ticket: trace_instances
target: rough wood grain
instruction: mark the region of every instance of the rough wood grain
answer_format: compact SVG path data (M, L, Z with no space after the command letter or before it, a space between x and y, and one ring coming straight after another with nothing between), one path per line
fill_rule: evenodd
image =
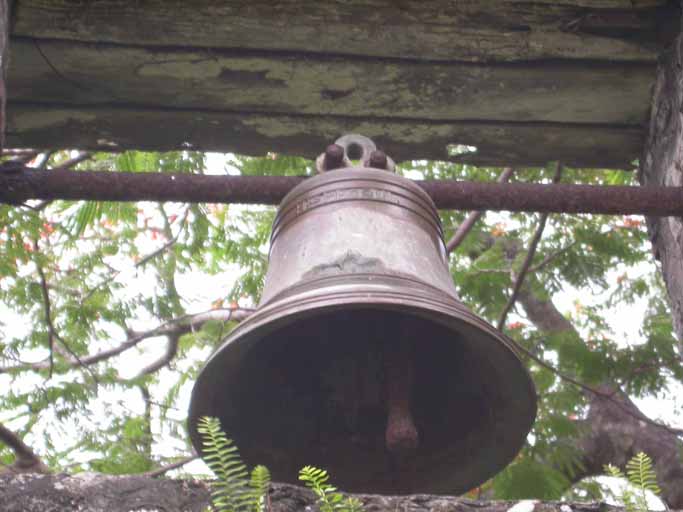
M461 121L429 121L384 117L355 118L344 116L317 116L219 112L194 109L158 109L123 107L116 105L82 107L13 102L8 111L7 142L11 147L104 149L138 148L147 150L194 149L212 151L231 151L248 155L262 155L268 151L314 158L331 142L344 133L361 133L372 138L396 160L422 159L466 161L482 165L500 165L504 163L519 165L545 165L548 161L560 160L569 165L584 167L606 167L629 169L642 148L642 132L641 128L591 124L532 123ZM477 147L475 153L452 156L446 148L453 143Z
M10 100L84 105L113 104L240 112L268 112L324 116L341 115L358 118L383 116L428 120L461 120L620 124L637 126L646 121L651 88L655 76L656 64L559 62L492 65L316 56L277 55L239 50L223 51L202 49L180 50L16 38L12 40L13 57L9 80Z
M421 1L359 0L355 2L236 0L222 2L166 0L25 0L17 4L12 31L15 56L11 70L8 143L15 146L96 148L115 142L117 148L169 150L185 147L254 154L272 151L313 157L330 141L347 132L361 132L375 138L397 159L449 159L483 165L542 165L557 159L574 166L628 168L639 151L656 56L667 42L681 6L675 0L523 1L505 0ZM446 148L450 145L476 146L477 152L453 157Z
M268 0L235 0L231 1L137 0L23 0L18 5L14 35L129 44L219 48L244 48L371 56L469 61L473 62L548 59L655 60L661 49L661 39L666 37L677 2L662 0L537 1L461 0L457 2L438 0L403 1L398 6L394 0L333 1L289 0L275 3Z
M658 72L656 85L654 90L648 135L641 162L639 177L642 185L663 185L677 187L683 186L683 122L681 110L683 106L683 37L679 36L676 42L662 59ZM683 218L679 217L662 218L648 217L647 222L655 256L661 261L663 275L667 288L673 314L674 328L681 342L681 354L683 354Z
M0 0L0 150L4 147L6 118L6 74L8 66L9 54L8 40L10 28L9 23L10 10L12 2L9 0Z
M208 483L194 480L177 480L155 479L139 476L110 476L85 473L72 476L62 474L49 476L30 474L13 476L0 474L0 508L5 512L43 512L47 510L57 512L78 510L82 512L129 512L134 511L203 512L209 503ZM367 512L393 512L397 511L414 512L509 512L516 505L524 504L516 509L531 512L623 512L623 508L611 506L603 503L544 502L528 500L524 502L504 501L477 501L447 496L421 495L399 496L357 495ZM299 487L281 484L273 484L269 494L272 512L315 512L319 510L311 492Z

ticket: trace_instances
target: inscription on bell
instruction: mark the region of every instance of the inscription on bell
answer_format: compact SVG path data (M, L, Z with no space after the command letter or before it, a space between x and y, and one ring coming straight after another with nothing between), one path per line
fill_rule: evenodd
M400 196L390 191L374 188L362 187L364 188L351 188L328 191L309 197L302 199L296 206L296 216L300 215L313 208L324 205L340 201L357 200L371 200L400 205L401 201Z

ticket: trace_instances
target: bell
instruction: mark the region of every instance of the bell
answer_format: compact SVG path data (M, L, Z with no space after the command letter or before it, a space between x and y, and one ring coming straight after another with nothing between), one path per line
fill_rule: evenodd
M268 268L261 302L253 315L236 327L203 368L193 389L188 422L192 442L200 454L203 446L195 425L201 416L217 416L228 436L234 440L246 465L265 464L275 481L296 483L300 467L311 465L329 470L333 484L346 491L392 494L421 493L461 494L488 480L512 460L523 445L537 413L534 385L507 337L468 310L458 298L448 267L440 220L431 198L411 180L392 174L393 163L366 138L354 135L341 138L318 161L320 174L301 183L283 199L273 224ZM361 166L352 166L348 158L361 160Z

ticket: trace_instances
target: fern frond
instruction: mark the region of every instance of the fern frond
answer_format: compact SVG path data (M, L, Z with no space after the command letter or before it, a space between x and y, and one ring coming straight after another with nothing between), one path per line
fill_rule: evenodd
M219 480L213 485L212 494L212 502L219 512L241 512L253 509L254 494L249 486L248 471L241 459L237 448L221 429L220 422L217 418L207 417L201 417L198 422L197 430L201 436L204 454L204 461Z
M661 492L657 483L652 461L648 455L640 451L626 463L626 473L611 464L604 466L605 473L610 476L625 479L636 489L634 491L623 486L621 495L619 498L627 512L646 512L649 508L647 490L658 496Z
M603 466L603 468L607 476L618 478L626 478L626 477L622 471L617 467L611 464L607 464Z
M321 512L363 512L362 503L356 498L349 497L345 498L336 488L327 483L329 479L329 475L326 470L319 469L312 466L306 466L300 470L299 479L316 495Z
M265 500L271 481L270 473L266 466L258 465L252 470L250 484L252 492L252 508L253 512L260 512L265 509Z
M626 463L626 471L630 482L637 487L650 491L657 495L662 492L657 483L652 461L650 457L643 452L640 452Z
M346 501L347 511L350 512L363 512L363 506L362 502L358 499L353 497L349 497Z

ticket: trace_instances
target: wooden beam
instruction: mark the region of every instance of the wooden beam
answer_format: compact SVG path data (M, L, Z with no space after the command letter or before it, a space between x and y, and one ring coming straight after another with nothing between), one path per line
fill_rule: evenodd
M442 121L591 123L639 128L647 118L650 93L656 70L655 63L612 62L590 63L574 61L504 64L481 64L309 55L304 58L297 54L195 48L175 49L15 38L12 42L13 57L9 81L11 102L40 102L47 111L55 105L102 105L145 108L300 114L324 117L341 116L363 119L377 117L412 119L418 122Z
M560 59L642 61L655 62L671 23L677 23L670 13L676 9L675 3L664 0L538 0L534 1L504 0L407 0L397 6L394 0L327 1L305 0L273 3L269 0L196 1L176 0L88 0L22 0L18 5L14 34L22 36L138 45L219 48L238 48L437 60L479 62Z
M9 55L10 10L11 4L11 0L0 0L0 151L4 147L5 137L6 115L6 100L7 96L6 81L6 73L8 65Z
M159 201L259 204L276 205L294 187L307 178L288 176L220 176L189 174L104 172L88 171L39 171L26 168L0 171L0 202L16 204L32 199L52 200L56 199L114 201ZM498 183L465 182L452 180L416 181L433 199L439 209L484 210L501 210L527 212L585 213L602 214L644 214L662 216L683 216L683 187L650 187L524 184L520 183L504 184Z
M271 2L266 0L184 1L89 0L26 0L17 4L12 35L15 55L10 73L10 145L22 147L94 149L112 143L118 148L166 150L190 147L257 155L271 151L312 157L325 142L351 131L374 136L397 160L422 158L459 161L482 165L541 165L559 159L571 166L629 168L642 146L642 127L657 54L667 41L677 2L662 0L535 1L499 0L406 0L399 10L391 0ZM450 155L447 146L475 146L476 153Z
M361 133L371 138L397 161L420 159L464 161L480 165L542 166L551 161L560 160L573 167L603 167L630 169L643 144L642 128L594 124L573 124L538 122L420 121L409 119L385 117L358 118L332 115L324 116L220 112L208 110L173 108L143 108L112 106L74 106L64 105L47 107L38 103L11 102L9 107L7 135L9 147L68 148L103 150L134 148L148 150L192 149L210 151L230 151L247 155L264 155L267 151L313 158L331 141L346 133ZM448 151L457 145L475 147L476 152L457 155Z

